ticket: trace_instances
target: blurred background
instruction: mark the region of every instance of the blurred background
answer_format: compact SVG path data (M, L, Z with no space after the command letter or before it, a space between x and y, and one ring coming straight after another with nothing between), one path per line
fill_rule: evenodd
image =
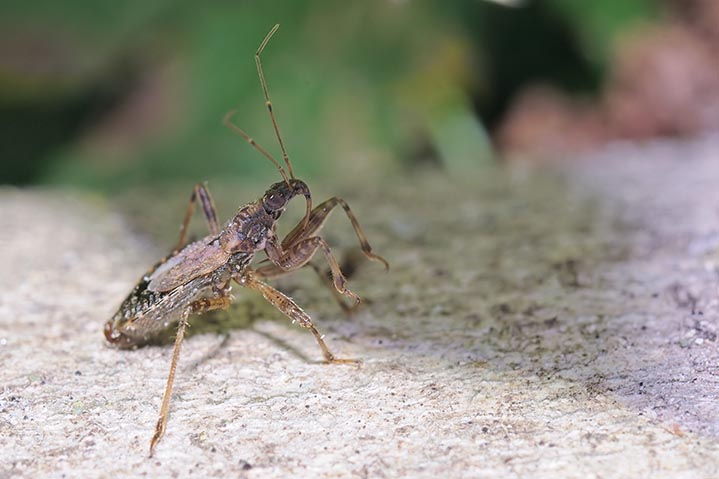
M279 151L265 107L252 55L275 22L282 25L262 55L265 72L281 131L299 177L306 179L335 175L379 179L428 167L459 173L518 158L556 162L616 140L691 136L719 129L719 2L715 0L371 0L344 2L326 0L268 1L217 0L209 1L3 0L0 13L0 184L70 185L111 192L134 186L212 178L279 179L272 166L220 122L227 110L239 109L235 121L279 159Z

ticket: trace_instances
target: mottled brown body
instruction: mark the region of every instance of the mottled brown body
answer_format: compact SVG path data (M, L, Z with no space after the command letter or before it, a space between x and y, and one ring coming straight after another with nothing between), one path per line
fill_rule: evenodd
M150 286L154 272L164 263L158 263L145 274L123 302L115 315L106 323L104 331L106 339L117 348L127 349L144 345L154 340L159 334L180 321L184 310L188 305L202 299L216 298L228 295L233 271L238 272L244 270L255 256L251 254L239 253L230 257L227 262L211 272L198 276L187 282L165 291L154 291Z
M174 250L145 274L123 302L117 312L105 325L104 334L109 343L121 349L129 349L149 343L170 327L177 326L173 355L159 416L150 445L150 456L165 430L172 387L181 346L190 315L228 307L231 301L230 292L232 282L257 292L295 323L310 330L321 348L326 361L330 363L352 363L357 361L337 358L330 351L311 319L292 299L263 281L278 277L306 266L311 266L332 290L345 310L349 310L340 296L345 296L358 303L360 298L347 288L345 278L329 246L319 233L332 210L341 205L351 223L365 256L388 267L388 263L373 252L352 211L344 200L335 196L313 208L309 187L303 181L296 179L282 141L269 97L259 58L270 37L278 29L277 24L260 45L255 58L268 111L280 146L287 171L268 153L243 131L231 122L232 112L225 117L225 124L238 133L277 167L284 180L270 186L263 197L240 208L232 218L220 228L211 194L204 184L195 185L183 222L178 243ZM276 225L291 199L302 195L306 202L306 213L304 218L281 242L276 233ZM197 202L199 202L210 234L198 241L185 245L187 230ZM331 283L317 265L310 262L318 250L322 253L329 266ZM264 253L269 263L253 270L251 263L257 253Z

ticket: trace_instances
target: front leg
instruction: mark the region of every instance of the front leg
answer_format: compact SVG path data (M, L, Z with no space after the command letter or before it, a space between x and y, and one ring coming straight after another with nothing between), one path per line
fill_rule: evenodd
M348 314L354 313L360 305L356 303L351 306L347 305L342 295L335 289L333 281L330 279L332 275L324 271L317 265L310 261L305 264L305 267L310 267L318 277L323 285L330 291L337 303L344 312ZM275 264L270 263L255 269L254 272L258 278L269 280L279 278L292 272L284 270Z
M361 361L354 359L349 359L337 358L328 348L323 338L312 322L311 317L298 306L292 299L268 284L257 279L252 271L247 271L241 276L235 279L239 284L259 292L263 295L264 298L284 314L291 319L293 324L297 322L303 327L311 331L322 350L326 361L329 363L356 363Z
M329 246L324 239L318 236L314 236L297 241L284 250L282 245L278 242L277 238L273 236L266 243L265 251L269 260L284 271L293 271L302 267L310 261L318 249L321 249L325 256L329 265L332 277L334 287L340 293L352 299L358 304L361 298L346 287L346 279L341 271L340 267Z
M308 221L298 223L286 236L282 242L282 247L288 249L293 245L305 239L315 235L322 229L330 214L334 209L338 205L342 207L350 222L360 243L360 246L364 254L368 259L382 263L387 271L389 268L389 264L384 258L374 253L368 241L366 236L362 230L357 219L346 201L339 197L332 197L318 205L311 211Z

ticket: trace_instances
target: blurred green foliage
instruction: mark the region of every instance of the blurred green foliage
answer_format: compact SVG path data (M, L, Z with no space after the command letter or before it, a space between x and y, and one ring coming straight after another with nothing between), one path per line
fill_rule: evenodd
M261 93L253 59L258 44L275 22L282 25L264 52L263 64L281 130L298 175L305 178L327 174L342 174L371 179L414 168L418 157L429 156L452 170L463 171L491 161L492 151L487 134L515 91L530 80L543 79L569 88L592 89L600 83L614 39L633 25L660 15L660 4L650 0L538 0L513 9L481 0L253 1L89 1L4 1L0 7L0 156L3 164L0 182L77 184L109 189L168 180L234 176L274 178L277 172L241 139L220 125L223 114L234 107L240 111L235 121L279 159L279 153Z

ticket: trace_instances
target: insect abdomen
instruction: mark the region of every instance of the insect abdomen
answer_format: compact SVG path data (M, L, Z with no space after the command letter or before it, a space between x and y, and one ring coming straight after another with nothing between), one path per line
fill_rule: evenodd
M132 348L148 343L158 336L161 332L179 320L188 304L208 295L211 291L211 283L208 277L201 277L167 292L156 292L148 290L149 277L145 275L123 302L116 314L105 324L104 331L106 339L114 346L123 349Z

